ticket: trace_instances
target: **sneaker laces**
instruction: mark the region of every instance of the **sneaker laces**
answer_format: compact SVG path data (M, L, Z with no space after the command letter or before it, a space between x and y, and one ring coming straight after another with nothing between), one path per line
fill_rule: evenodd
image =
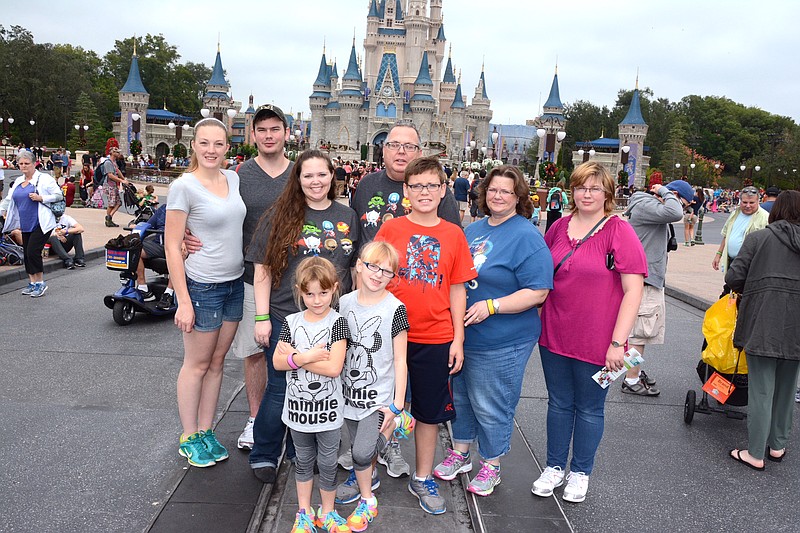
M194 456L198 456L203 452L207 451L206 447L199 436L190 437L185 441L181 444L188 446Z
M422 483L424 487L427 491L429 495L434 496L438 496L438 484L432 479L425 479Z
M339 515L334 509L325 516L324 525L327 529L331 530L333 525L338 526L346 526L347 522L344 518ZM333 521L333 524L329 523Z
M315 531L314 523L310 516L306 513L304 509L301 509L297 514L294 526L294 529L304 528L310 531Z
M555 484L558 478L560 478L562 474L562 470L558 467L553 467L547 466L542 474L540 478L549 483Z
M493 478L497 476L498 469L494 467L490 463L482 462L482 467L477 475L475 479L478 481L486 481Z
M448 456L443 460L442 464L447 467L453 466L456 461L465 459L465 456L453 449L448 449Z
M370 513L369 507L367 501L362 498L353 513L356 516L364 520L367 520Z
M205 433L205 438L208 444L212 447L221 447L221 444L217 439L213 431L209 429Z
M344 485L350 487L354 486L357 482L355 471L354 469L351 469L347 479L343 484Z

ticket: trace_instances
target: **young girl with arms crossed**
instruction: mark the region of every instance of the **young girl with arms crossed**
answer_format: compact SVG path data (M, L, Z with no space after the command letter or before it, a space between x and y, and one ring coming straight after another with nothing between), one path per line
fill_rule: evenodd
M186 173L173 182L169 190L164 239L165 255L178 303L175 323L183 333L184 359L177 381L177 400L183 432L180 438L179 452L192 466L207 467L228 458L228 452L218 441L211 428L216 410L223 374L223 362L243 314L243 281L242 224L247 211L239 193L239 179L235 172L221 169L228 148L226 127L218 119L208 118L196 123L191 161ZM203 241L204 247L184 260L181 247L186 228Z
M295 273L294 292L298 307L305 310L287 316L283 322L273 361L275 369L286 372L287 384L282 419L285 425L290 429L296 452L296 467L295 476L299 507L292 533L314 532L314 524L327 532L346 533L350 531L345 520L334 509L336 482L337 456L343 419L343 401L341 375L349 333L347 321L331 307L338 298L339 282L335 267L331 262L319 256L302 260ZM311 504L315 461L319 471L319 487L322 504L316 514Z
M407 438L414 427L414 419L403 408L406 391L407 373L406 357L408 321L405 305L385 289L395 276L399 265L398 254L392 246L383 241L375 241L365 246L356 265L359 289L342 297L340 304L340 314L347 319L350 333L343 374L343 385L345 402L344 415L352 445L353 469L348 480L337 489L337 503L349 503L361 500L347 521L352 531L363 532L377 515L377 501L372 492L374 463L379 452L386 446L393 431L398 438Z

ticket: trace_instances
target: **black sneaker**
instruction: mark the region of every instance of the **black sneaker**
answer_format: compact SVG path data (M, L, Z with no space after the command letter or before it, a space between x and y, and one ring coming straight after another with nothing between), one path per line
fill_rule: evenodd
M165 311L171 309L174 305L174 295L166 292L164 292L159 300L156 304L156 308Z
M658 396L661 392L654 387L651 387L646 384L641 377L635 385L630 385L625 381L623 379L622 388L623 393L652 397Z
M640 379L646 383L649 387L654 387L656 384L656 380L650 377L646 374L644 370L640 370Z
M145 291L139 290L139 292L145 302L155 301L156 298L154 293L150 290Z
M85 261L81 259L78 259L74 260L74 266L81 268L87 267L86 266Z
M75 266L72 260L64 260L63 263L65 269L69 270L73 270L75 267Z

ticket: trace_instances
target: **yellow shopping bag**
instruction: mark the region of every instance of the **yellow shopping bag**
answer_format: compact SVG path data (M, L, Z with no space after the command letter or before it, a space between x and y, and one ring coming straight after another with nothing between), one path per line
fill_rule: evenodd
M736 323L738 294L731 294L724 296L710 307L706 312L702 327L703 333L708 346L702 351L702 360L722 374L748 374L745 352L734 347L733 339Z

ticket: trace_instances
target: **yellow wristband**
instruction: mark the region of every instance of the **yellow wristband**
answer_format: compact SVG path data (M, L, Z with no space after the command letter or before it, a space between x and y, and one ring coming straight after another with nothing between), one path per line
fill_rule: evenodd
M493 303L491 299L487 299L486 301L490 316L495 314L495 309Z

